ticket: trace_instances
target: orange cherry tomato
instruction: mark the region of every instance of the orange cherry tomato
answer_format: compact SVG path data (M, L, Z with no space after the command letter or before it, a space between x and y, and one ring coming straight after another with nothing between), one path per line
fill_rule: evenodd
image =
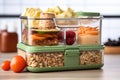
M10 61L8 60L4 60L6 61L3 61L1 66L2 70L6 71L10 70Z
M24 58L22 56L16 55L18 56L14 56L11 62L11 66L10 64L11 68L11 70L16 73L22 72L26 66L26 62Z

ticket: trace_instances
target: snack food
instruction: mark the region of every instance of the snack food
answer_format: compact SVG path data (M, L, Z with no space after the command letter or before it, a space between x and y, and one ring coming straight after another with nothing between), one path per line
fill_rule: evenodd
M75 43L74 42L76 41L76 33L72 30L67 30L66 33L66 43L67 45L71 45Z
M29 18L40 18L40 13L41 15L42 11L40 8L26 8L22 15L23 16L25 16ZM30 28L31 27L38 28L39 24L39 20L29 20L29 23L27 22L28 21L23 19L22 21L26 27L27 25L28 27L28 23Z
M29 39L30 39L28 44L31 45L35 46L36 45L45 46L46 45L50 45L48 46L53 45L58 45L58 39L57 34L53 33L46 33L42 34L36 33L38 34L32 34Z
M58 45L58 39L57 32L60 30L57 30L53 21L53 18L55 18L55 15L52 13L41 13L39 17L37 15L37 17L33 15L35 14L34 11L36 11L36 10L32 8L32 9L31 11L27 11L29 10L27 10L25 15L29 14L31 15L32 18L22 18L27 21L28 21L28 23L25 27L25 25L22 26L22 42L29 45L36 46L36 45L43 46L50 45L48 46L54 45ZM33 24L34 20L36 24ZM30 14L29 12L30 12L32 13ZM33 11L33 14L32 12Z
M29 35L28 33L28 29L24 29L26 30L23 30L22 35L22 42L26 44L34 46L39 45L40 46L44 46L48 45L49 46L54 45L58 45L58 35L57 34L59 31L54 30L56 31L51 30L53 31L44 31L33 29L31 29L31 33Z
M57 6L53 8L49 8L45 11L48 13L54 13L56 18L71 18L76 17L76 13L72 8L68 8L65 10L62 9L58 6Z
M100 33L98 27L94 27L86 26L88 27L84 26L80 26L80 28L78 30L78 44L89 44L87 45L92 44L90 45L94 44L92 45L96 44L99 44L100 42L100 35L99 37Z
M22 15L23 16L25 16L29 18L33 18L33 19L29 20L23 20L21 21L25 24L24 25L28 27L28 26L34 28L44 29L43 26L45 26L49 28L54 28L55 27L52 20L46 21L48 20L42 20L36 19L38 20L35 19L34 18L75 18L76 16L76 12L71 8L67 8L67 10L64 10L62 9L58 6L57 6L53 8L49 8L44 12L39 8L26 8ZM61 23L62 22L62 24L64 24L66 23L62 21L59 21ZM71 23L75 23L75 20L74 22L72 21L68 22Z
M55 26L53 19L54 17L55 19L55 15L52 13L41 13L40 19L41 18L48 18L48 20L39 20L39 27L37 27L41 30L45 30L56 29ZM49 19L50 19L50 20L49 21Z
M71 8L69 7L65 10L62 9L58 6L57 6L53 8L48 8L46 12L48 13L52 13L55 14L56 19L57 18L64 18L62 19L67 18L75 18L77 16L75 11ZM60 20L58 21L59 20L56 21L57 25L69 25L73 24L71 25L76 24L76 21L74 20L68 20L70 21L66 20Z
M101 64L103 59L102 58L102 52L98 50L88 50L86 51L82 51L80 57L80 64L84 65L93 64Z
M53 67L64 66L64 54L61 52L41 52L43 53L37 52L39 53L27 54L27 60L28 66L33 67L41 67L39 68L46 67Z
M107 42L104 43L105 47L104 52L107 54L120 54L120 36L117 40L108 38Z

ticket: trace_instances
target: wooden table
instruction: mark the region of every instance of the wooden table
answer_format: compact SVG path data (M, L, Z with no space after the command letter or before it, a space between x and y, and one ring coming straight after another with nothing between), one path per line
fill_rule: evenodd
M2 71L0 68L0 80L19 80L17 79L22 80L41 80L39 79L44 80L81 80L79 79L84 80L120 80L120 54L118 55L105 55L104 58L104 62L105 64L103 68L98 70L85 70L69 71L53 72L37 73L24 72L22 73L15 73L11 71ZM8 53L6 54L0 53L0 65L2 61L7 59L11 59L14 55L17 55L17 53Z

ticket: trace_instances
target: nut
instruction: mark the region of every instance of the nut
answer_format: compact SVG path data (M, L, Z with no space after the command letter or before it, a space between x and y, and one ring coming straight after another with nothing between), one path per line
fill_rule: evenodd
M82 51L80 57L80 64L84 65L91 64L98 64L102 63L102 52L98 50L92 50L88 51Z
M35 67L41 67L39 68L46 67L51 67L64 66L64 56L63 52L54 52L56 53L52 52L47 52L43 53L33 53L27 54L27 62L28 66Z

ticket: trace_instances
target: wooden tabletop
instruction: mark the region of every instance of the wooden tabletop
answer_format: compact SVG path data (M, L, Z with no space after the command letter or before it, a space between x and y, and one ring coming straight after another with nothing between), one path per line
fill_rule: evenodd
M120 80L120 54L114 55L108 55L108 54L104 56L104 64L105 64L102 69L94 70L82 70L72 71L68 71L52 72L36 73L25 72L19 73L15 73L11 71L2 71L0 68L0 80L19 80L17 79L22 80L41 80L39 79L44 80L81 80L79 79L84 80ZM14 55L17 55L17 53L0 53L0 65L2 61L7 59L11 59Z

